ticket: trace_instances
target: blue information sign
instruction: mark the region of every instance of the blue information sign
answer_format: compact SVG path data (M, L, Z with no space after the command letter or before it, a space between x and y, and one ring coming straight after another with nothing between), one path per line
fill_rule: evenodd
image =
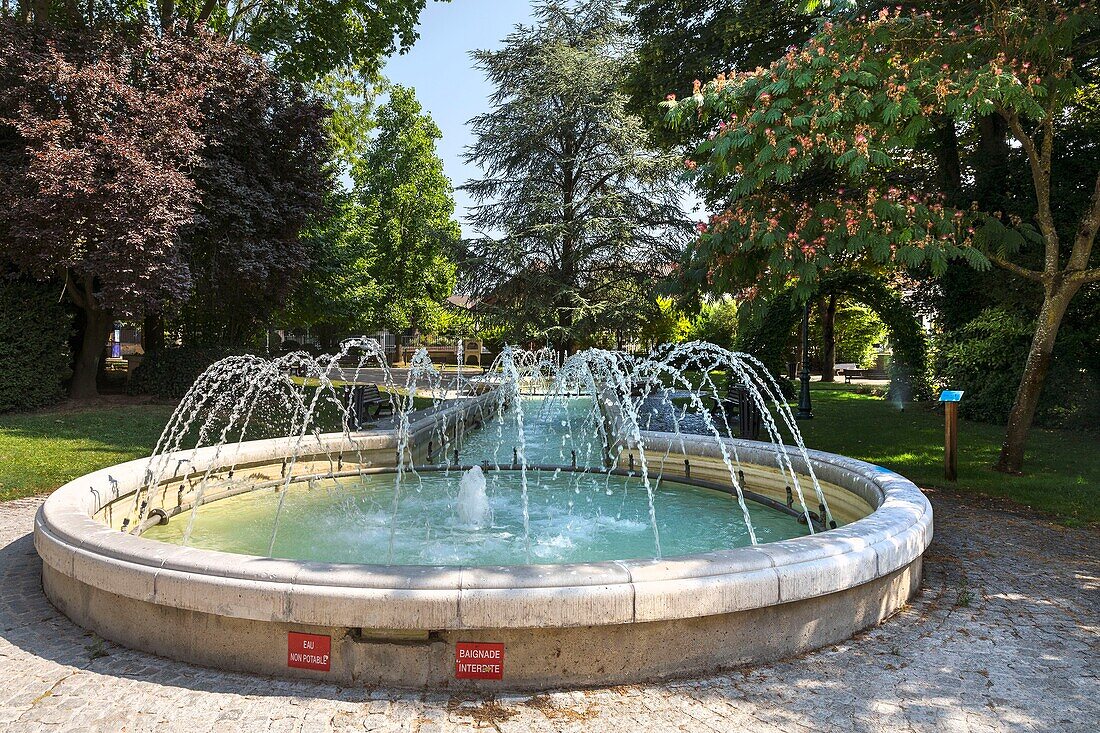
M939 397L939 402L960 402L964 393L962 390L943 390Z

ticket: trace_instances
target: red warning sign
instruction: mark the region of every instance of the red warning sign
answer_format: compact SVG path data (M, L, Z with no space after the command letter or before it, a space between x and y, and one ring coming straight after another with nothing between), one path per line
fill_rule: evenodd
M288 667L324 671L330 671L331 653L331 636L292 632L288 632Z
M504 643L457 642L456 647L456 658L455 679L478 679L499 680L503 679Z

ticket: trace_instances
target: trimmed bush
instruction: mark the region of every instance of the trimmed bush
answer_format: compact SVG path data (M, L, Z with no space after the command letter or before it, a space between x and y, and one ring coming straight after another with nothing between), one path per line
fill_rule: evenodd
M71 374L71 358L69 342L73 329L72 316L59 300L60 288L39 283L5 278L0 274L0 412L35 409L61 401L65 396L65 381Z
M172 346L147 353L142 361L134 371L130 386L130 392L134 394L149 394L162 399L181 399L202 372L212 364L228 355L224 350L208 347Z

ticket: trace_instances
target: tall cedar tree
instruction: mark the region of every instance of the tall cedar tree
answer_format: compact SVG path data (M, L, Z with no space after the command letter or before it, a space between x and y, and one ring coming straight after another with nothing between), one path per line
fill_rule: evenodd
M466 273L471 292L481 300L481 306L512 326L513 335L548 338L560 351L572 351L578 338L617 325L611 323L625 293L642 293L652 299L652 287L646 287L677 255L685 232L675 174L678 162L669 155L649 149L641 119L627 112L627 97L619 87L631 60L625 49L624 25L613 5L605 2L547 3L535 7L536 25L516 27L499 51L477 51L472 55L496 88L491 100L492 109L474 118L471 125L477 139L467 152L466 160L483 168L485 176L464 185L477 203L468 219L480 236L468 242Z

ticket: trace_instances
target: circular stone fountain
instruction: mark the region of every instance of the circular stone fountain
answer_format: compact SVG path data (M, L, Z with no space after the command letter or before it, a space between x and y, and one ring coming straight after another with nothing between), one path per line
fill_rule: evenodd
M710 672L721 668L773 660L840 641L894 614L919 587L922 555L932 535L932 507L912 482L883 468L832 454L737 438L651 431L622 409L639 400L594 398L613 441L595 441L604 465L587 465L587 447L561 448L580 427L567 421L540 455L535 444L541 432L531 414L517 448L506 434L503 461L482 452L480 468L454 466L453 446L472 452L479 439L493 443L493 422L504 418L498 389L481 388L481 395L442 404L418 420L400 416L367 432L298 432L280 439L225 441L182 451L171 439L153 457L121 464L76 479L49 496L35 520L45 593L65 615L108 640L164 656L220 668L358 684L424 688L526 689L619 683ZM589 526L608 516L622 494L618 528L568 536L568 553L552 549L564 526ZM511 536L482 554L439 552L463 532L483 544ZM419 525L413 520L431 504L452 501L455 510ZM248 526L257 520L283 527L267 546ZM722 535L722 522L748 530L749 504L754 532ZM365 516L391 513L379 520L372 540ZM316 541L291 542L313 524ZM511 411L520 413L527 402L511 395ZM811 485L822 502L809 511Z

